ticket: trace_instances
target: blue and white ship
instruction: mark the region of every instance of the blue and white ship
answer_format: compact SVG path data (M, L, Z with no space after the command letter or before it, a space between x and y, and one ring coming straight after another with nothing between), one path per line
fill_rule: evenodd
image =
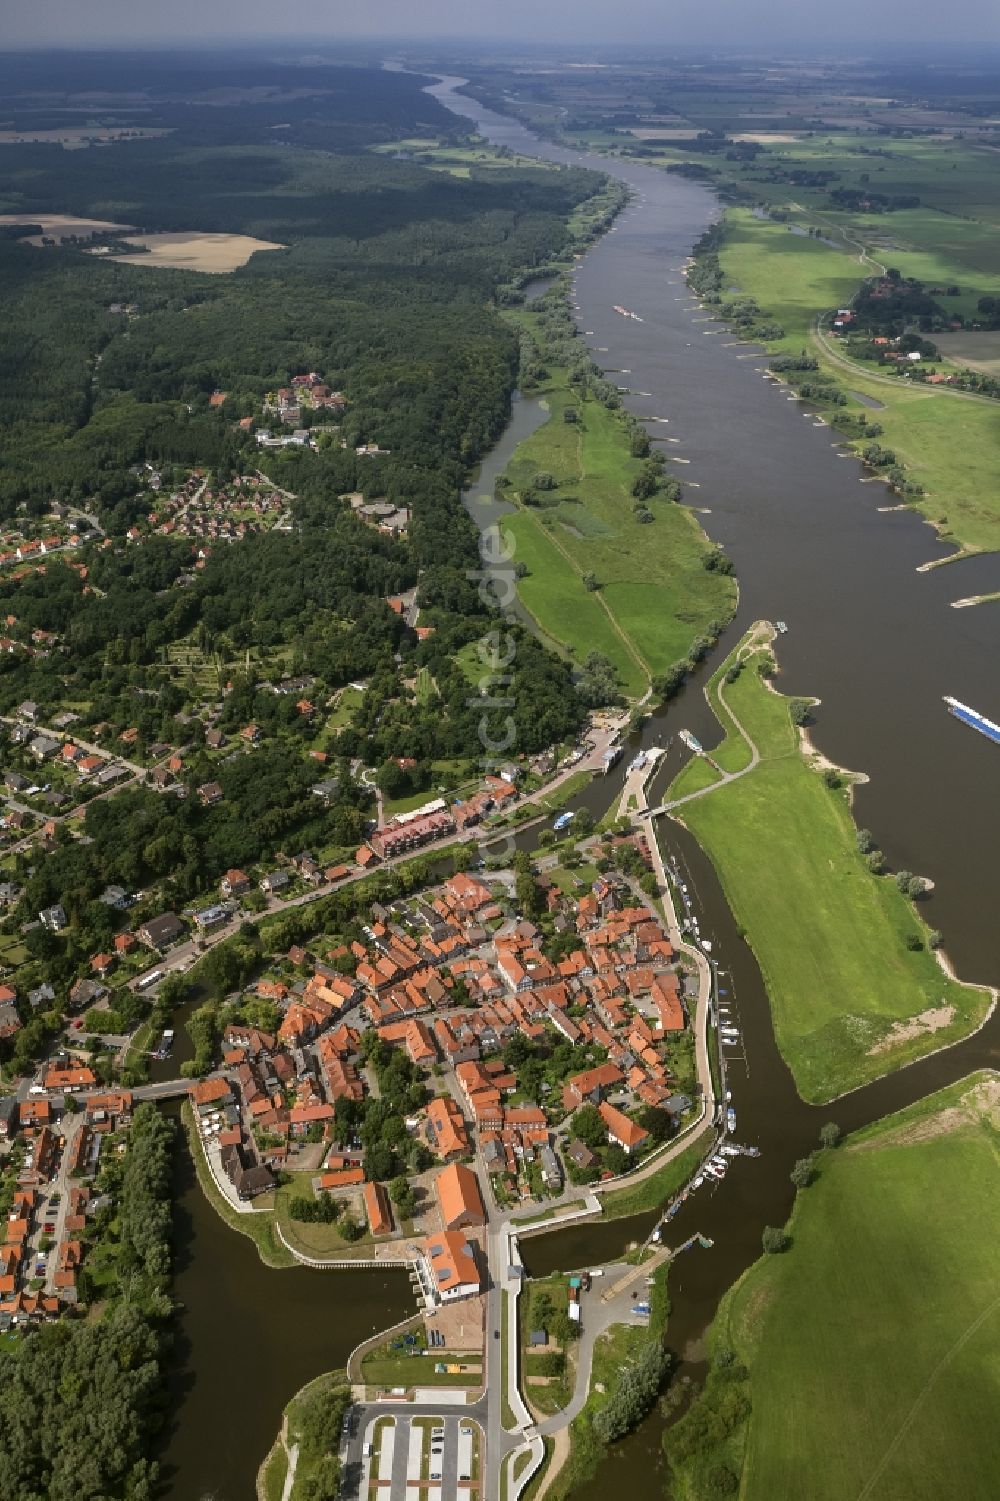
M952 714L962 722L977 730L995 743L1000 744L1000 726L973 709L963 704L950 696L944 696L944 701Z

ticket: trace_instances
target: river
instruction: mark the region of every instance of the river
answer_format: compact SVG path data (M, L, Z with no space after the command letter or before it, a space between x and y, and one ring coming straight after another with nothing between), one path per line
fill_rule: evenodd
M918 516L879 509L891 500L805 408L760 374L764 361L708 319L686 290L682 265L702 231L719 217L719 203L705 187L646 166L573 151L543 140L457 91L462 80L447 78L429 91L495 143L550 162L584 165L623 178L635 195L610 232L589 250L573 274L573 310L598 365L627 372L632 390L653 393L625 398L636 415L668 419L649 426L652 436L669 434L668 457L688 461L676 468L708 532L733 558L740 584L740 608L721 653L758 617L785 619L790 631L776 643L784 691L821 697L813 739L830 759L871 776L855 795L856 817L873 831L892 865L932 877L936 891L923 910L944 933L949 954L963 978L1000 983L1000 953L995 936L995 854L1000 838L997 749L947 715L940 697L946 692L994 714L1000 705L1000 611L989 607L955 612L951 600L1000 587L1000 561L992 555L919 574L918 567L951 551ZM669 824L660 836L684 872L720 968L720 981L743 1033L747 1060L730 1071L741 1139L761 1146L760 1160L736 1159L722 1186L693 1195L670 1226L669 1241L678 1245L696 1229L715 1240L713 1250L687 1252L671 1271L669 1340L684 1369L697 1376L703 1367L705 1335L722 1293L759 1254L762 1226L784 1223L792 1204L791 1164L815 1147L826 1119L853 1130L972 1070L1000 1063L1000 1020L996 1016L975 1036L822 1108L803 1104L776 1046L767 999L756 960L739 935L710 862L687 833ZM608 1260L650 1229L652 1216L615 1224L581 1225L525 1242L527 1269L539 1274ZM662 1421L655 1415L610 1454L592 1483L578 1491L581 1501L598 1501L612 1484L627 1484L637 1501L663 1495ZM711 748L721 735L701 693L714 661L700 669L676 705L648 720L637 743L662 744L685 723ZM621 774L593 783L579 801L600 812L620 786ZM655 782L661 787L682 761L675 746ZM615 315L614 303L627 304L643 322Z
M1000 611L948 609L950 599L1000 587L996 558L979 559L920 575L915 566L949 551L913 515L879 513L880 486L862 485L858 462L838 456L830 435L754 370L759 363L708 324L686 293L680 266L697 237L719 215L717 202L704 188L644 166L575 153L535 138L517 124L456 93L457 80L446 80L433 91L493 140L544 160L580 163L624 177L637 195L613 228L578 264L574 293L595 359L610 368L629 369L632 388L655 394L627 402L640 415L670 418L650 430L679 439L667 446L682 479L698 483L688 496L708 511L703 524L735 560L742 591L730 642L757 616L782 617L791 628L778 644L784 690L822 696L816 741L830 758L872 775L857 796L858 817L873 829L891 862L934 878L931 914L963 976L1000 982L992 919L1000 812L994 790L1000 767L996 749L946 715L939 699L945 691L996 715ZM185 1147L178 1160L175 1291L180 1303L170 1431L162 1459L170 1501L246 1501L290 1394L313 1376L342 1364L357 1341L411 1311L407 1280L378 1273L275 1271L262 1265L252 1242L229 1231L201 1194ZM748 1070L733 1080L741 1138L761 1145L760 1161L737 1160L721 1188L694 1196L670 1227L679 1242L696 1228L715 1239L715 1249L685 1254L671 1272L671 1343L692 1372L699 1370L704 1334L722 1292L759 1253L761 1225L782 1223L791 1204L790 1163L814 1146L824 1119L853 1129L1000 1055L1000 1024L993 1022L979 1036L820 1110L802 1105L778 1053L757 965L738 934L711 867L691 839L670 827L665 842L684 867L746 1038ZM650 1215L634 1221L578 1227L526 1242L528 1266L537 1271L613 1258L626 1241L649 1230ZM660 1420L655 1416L616 1451L581 1497L597 1501L611 1480L627 1482L637 1501L661 1496ZM492 485L515 447L546 415L537 402L524 400L467 494L480 524L496 518ZM660 744L684 722L710 746L719 732L701 696L702 672L671 712L648 720L641 739ZM620 787L620 774L593 783L581 801L600 811ZM190 1049L179 1017L175 1056L155 1071L170 1074ZM614 315L616 301L638 311L642 324ZM680 763L676 748L658 782Z
M164 1479L162 1494L174 1501L250 1501L257 1471L279 1430L284 1406L299 1388L322 1373L342 1367L356 1344L414 1312L414 1299L405 1272L278 1270L263 1265L253 1241L226 1226L200 1189L185 1138L181 1134L176 1159L174 1195L174 1295L179 1302L169 1395L170 1423L160 1460Z

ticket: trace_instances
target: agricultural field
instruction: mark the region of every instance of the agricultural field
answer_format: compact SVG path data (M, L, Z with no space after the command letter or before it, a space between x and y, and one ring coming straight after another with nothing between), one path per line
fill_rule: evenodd
M703 567L709 546L692 514L682 506L655 496L649 504L656 520L642 525L634 518L631 485L641 465L628 454L628 436L617 414L592 399L581 403L557 371L547 392L550 419L515 451L506 476L515 495L531 488L536 473L551 474L555 486L539 494L539 505L523 506L503 523L515 539L515 561L526 563L528 573L518 584L520 598L546 634L581 662L590 650L602 652L614 665L627 692L642 692L650 678L683 657L712 620L728 618L736 596L733 581ZM586 573L595 574L600 588L588 591L583 580ZM567 422L563 415L567 407L578 407L579 421Z
M156 233L139 237L126 236L127 243L139 247L137 253L115 256L116 260L135 265L170 268L218 274L230 272L245 264L255 252L282 249L281 245L240 234L181 231Z
M724 685L724 706L719 709L718 688L723 670L713 678L710 702L729 732L722 749L726 760L737 735L724 708L729 705L757 747L761 761L752 771L686 804L678 813L713 860L731 906L758 959L768 991L778 1043L803 1098L814 1103L830 1099L967 1033L986 1013L988 993L953 982L942 970L928 946L929 934L916 909L891 877L874 875L858 849L846 788L828 785L804 753L785 698L770 689L757 671L762 656L750 655L737 682ZM668 793L670 799L692 790L683 771Z
M983 1188L997 1177L1000 1082L994 1072L968 1079L870 1128L821 1158L818 1180L798 1197L791 1224L791 1249L759 1260L729 1295L714 1326L715 1344L728 1344L749 1368L751 1409L740 1495L747 1501L808 1494L810 1501L935 1501L945 1496L992 1501L1000 1468L1000 1440L993 1417L1000 1394L1000 1308L995 1275L995 1250L1000 1228L1000 1201Z

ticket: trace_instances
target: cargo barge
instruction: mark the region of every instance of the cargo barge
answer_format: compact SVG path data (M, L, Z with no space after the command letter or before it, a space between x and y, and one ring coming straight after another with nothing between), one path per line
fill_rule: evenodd
M953 715L962 722L977 730L995 743L1000 744L1000 726L993 722L977 711L963 704L950 696L944 696L943 700Z

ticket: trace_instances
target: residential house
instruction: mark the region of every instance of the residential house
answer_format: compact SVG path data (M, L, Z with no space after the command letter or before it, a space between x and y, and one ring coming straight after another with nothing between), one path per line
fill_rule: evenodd
M172 912L168 912L148 921L139 928L138 936L147 946L157 951L162 952L178 941L184 934L184 926L180 919Z
M476 1174L471 1168L459 1162L454 1162L445 1167L435 1178L435 1190L445 1228L450 1231L467 1227L486 1225L486 1216Z
M632 1121L622 1112L606 1102L601 1102L598 1109L611 1141L619 1145L630 1155L649 1139L649 1133Z
M435 1096L428 1104L426 1112L426 1134L429 1147L438 1156L448 1161L468 1155L470 1146L466 1124L461 1111L455 1101L449 1096Z
M382 1183L370 1182L365 1185L363 1196L370 1232L374 1238L393 1232L393 1219L388 1196Z
M437 1303L444 1304L466 1297L478 1295L482 1289L482 1282L473 1247L460 1230L443 1232L428 1238L422 1244L426 1283L430 1297Z

